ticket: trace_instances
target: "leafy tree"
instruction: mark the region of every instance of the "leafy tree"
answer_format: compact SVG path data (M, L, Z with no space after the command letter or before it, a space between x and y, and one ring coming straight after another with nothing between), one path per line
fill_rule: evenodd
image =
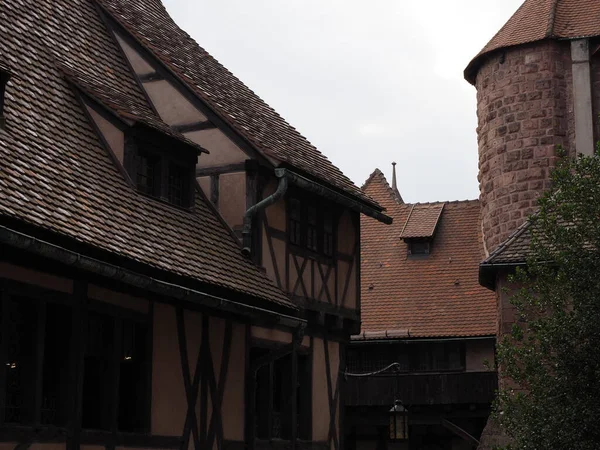
M600 148L595 156L571 158L561 157L551 175L551 187L539 200L539 212L530 219L531 253L525 270L519 270L511 279L514 288L519 286L511 299L517 310L518 324L498 345L499 366L503 379L497 409L498 419L513 442L508 448L526 450L543 449L600 450Z

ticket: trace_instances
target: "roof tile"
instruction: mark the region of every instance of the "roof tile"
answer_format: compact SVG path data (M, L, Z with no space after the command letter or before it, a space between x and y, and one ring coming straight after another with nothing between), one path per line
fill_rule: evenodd
M144 104L145 98L100 18L97 10L89 0L3 0L0 16L0 56L10 62L13 76L8 83L5 110L7 121L6 130L0 130L0 215L25 222L164 271L248 295L252 298L261 298L293 309L286 295L250 262L241 255L240 248L200 190L196 194L195 209L187 211L141 195L125 181L93 129L57 63L78 68L92 79L99 79L113 91L122 92L131 103Z
M496 306L494 293L479 285L478 278L478 268L484 254L479 220L480 206L478 201L447 202L444 207L432 247L432 252L427 258L408 258L406 244L399 239L401 230L413 206L399 203L382 173L377 170L363 188L384 207L394 219L393 224L388 226L366 217L361 218L361 302L362 332L372 336L387 331L392 334L406 333L411 337L457 337L494 335L496 331ZM439 202L431 205L435 210L440 211Z
M438 203L436 204L418 204L412 205L403 229L399 237L403 239L420 238L429 238L433 237L443 210L444 208L444 203Z
M600 36L600 3L596 0L526 0L515 13L469 64L465 70L465 77L469 82L474 83L475 77L483 56L497 49L528 43L550 38L563 39L570 39L596 36Z
M353 196L379 210L379 205L363 192L302 135L274 110L200 46L186 33L177 26L159 1L141 0L95 0L122 26L130 32L141 45L153 53L162 63L185 83L221 118L263 154L301 170Z

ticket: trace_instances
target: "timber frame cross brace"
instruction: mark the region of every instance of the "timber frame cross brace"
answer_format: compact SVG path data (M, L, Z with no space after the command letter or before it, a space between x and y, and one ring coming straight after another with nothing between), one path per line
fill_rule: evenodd
M182 369L188 406L182 438L182 450L188 450L191 433L195 449L206 448L213 448L216 439L218 450L223 448L224 435L221 411L222 407L231 349L233 326L229 319L225 323L223 348L218 383L215 377L214 365L211 353L209 333L210 319L205 313L202 318L202 339L196 362L196 366L193 381L191 377L188 356L188 348L185 327L184 309L180 306L176 309L178 335ZM198 421L196 417L196 401L200 389L200 430L198 430ZM208 421L208 394L211 398L212 410L209 424Z

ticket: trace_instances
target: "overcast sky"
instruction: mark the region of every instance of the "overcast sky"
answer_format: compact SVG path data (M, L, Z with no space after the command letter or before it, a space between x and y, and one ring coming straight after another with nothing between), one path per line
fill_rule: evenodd
M175 20L201 45L284 117L360 187L376 167L381 168L391 182L391 161L397 161L399 191L407 202L472 199L478 197L475 89L463 79L463 69L520 5L522 0L242 0L162 0Z

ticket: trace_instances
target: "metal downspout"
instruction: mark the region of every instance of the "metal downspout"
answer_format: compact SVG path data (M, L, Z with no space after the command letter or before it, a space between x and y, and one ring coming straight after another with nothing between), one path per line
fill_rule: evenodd
M259 211L268 207L276 202L286 193L288 186L288 180L286 174L286 169L279 168L275 170L275 175L279 180L278 188L273 194L254 205L247 210L244 216L243 223L243 229L242 233L243 237L243 246L242 251L243 255L249 257L252 251L252 221L255 214Z

